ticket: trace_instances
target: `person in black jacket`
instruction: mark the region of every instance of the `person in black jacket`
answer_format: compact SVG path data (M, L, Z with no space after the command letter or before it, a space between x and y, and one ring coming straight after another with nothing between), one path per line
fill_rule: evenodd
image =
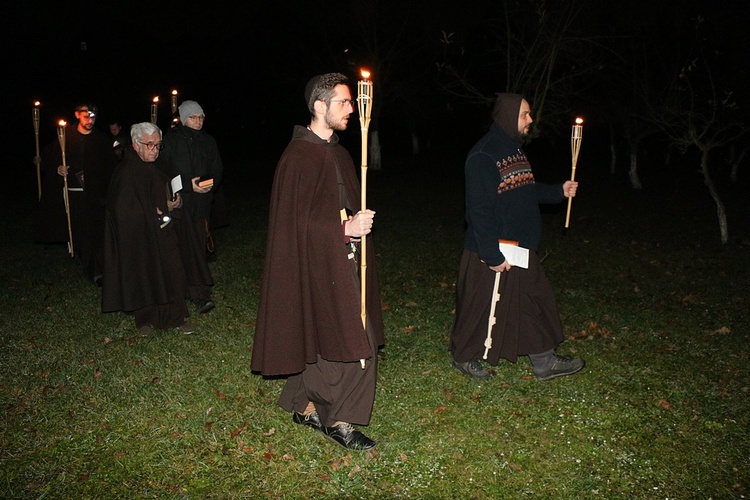
M162 156L170 176L180 175L183 187L182 194L184 209L187 213L185 219L178 222L195 224L195 231L199 236L196 248L189 248L185 242L181 241L181 252L200 252L205 256L213 243L210 233L210 224L212 205L215 193L222 181L223 166L215 139L203 130L205 115L201 106L196 101L186 100L179 107L180 122L168 131L164 139L164 150ZM193 303L199 313L205 313L216 307L210 298L211 288L195 284L188 284L188 297Z
M132 147L125 152L125 156L113 175L106 206L104 280L102 294L102 312L122 311L133 314L136 326L141 334L148 334L153 329L177 329L186 334L193 333L194 328L186 319L189 314L185 301L189 269L198 269L206 285L212 282L205 258L184 261L179 248L180 237L175 221L182 202L180 194L171 195L168 185L170 180L158 167L158 157L162 147L161 130L149 121L131 126Z
M98 111L97 107L90 103L82 103L75 107L76 126L66 129L65 152L66 161L63 167L61 147L57 139L47 147L41 155L42 183L42 196L40 202L40 216L36 240L41 243L63 242L69 239L63 194L64 177L67 184L74 255L80 259L87 279L101 287L103 256L103 241L105 202L110 181L117 160L110 140L106 134L95 127Z
M538 203L559 203L576 194L578 182L570 181L555 185L537 183L521 145L529 130L532 120L529 103L518 94L499 94L493 113L493 122L489 130L471 149L465 162L466 216L467 226L457 285L457 307L451 342L453 366L463 373L478 380L488 380L491 374L480 363L480 357L495 366L501 357L515 363L519 355L529 355L536 378L546 380L575 373L584 368L584 360L558 356L554 350L564 339L563 332L552 288L542 270L540 260L536 254L541 236L541 217ZM509 241L528 250L527 268L512 265L500 249L499 240ZM501 296L495 310L495 320L488 336L489 317L493 298L493 290Z

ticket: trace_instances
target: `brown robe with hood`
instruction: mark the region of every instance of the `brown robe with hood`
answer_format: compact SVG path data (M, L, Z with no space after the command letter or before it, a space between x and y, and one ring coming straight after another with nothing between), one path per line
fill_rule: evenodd
M518 118L523 96L516 94L500 94L492 114L493 122L489 130L474 146L468 154L465 167L467 228L457 284L457 300L456 313L451 339L451 349L454 361L461 363L484 357L489 315L496 274L490 267L502 264L506 260L498 246L498 239L518 241L519 245L530 250L528 269L514 267L502 273L500 284L500 299L495 312L495 324L492 328L492 345L485 360L494 366L503 358L515 363L519 355L537 354L555 349L564 338L553 290L544 273L536 253L541 239L541 224L540 203L561 203L564 199L562 185L536 183L528 161L521 148L523 138L518 129Z
M352 270L341 222L340 211L344 207L357 213L356 203L360 200L360 189L351 157L338 141L335 133L327 143L305 127L296 126L292 138L278 164L272 189L267 246L251 365L252 370L269 376L295 374L306 370L306 364L316 363L319 357L332 362L352 362L377 356L369 342L360 317L360 302L358 284L352 278ZM378 346L384 343L379 289L375 269L372 237L367 236L367 313ZM348 195L343 207L341 199L342 187Z

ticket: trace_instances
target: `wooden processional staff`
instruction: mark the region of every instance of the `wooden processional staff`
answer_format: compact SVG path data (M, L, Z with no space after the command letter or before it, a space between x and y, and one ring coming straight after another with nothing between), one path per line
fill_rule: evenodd
M36 156L35 156L38 190L38 199L41 200L42 191L41 182L41 173L40 166L41 162L40 153L39 134L40 120L40 102L36 101L34 104L32 117L35 135Z
M366 200L367 188L367 158L368 134L373 102L373 93L372 82L369 80L370 72L363 69L361 73L363 78L357 83L357 99L361 128L361 213L365 213L367 206ZM367 268L366 251L366 235L363 235L360 243L360 269L361 303L361 316L363 327L366 331L367 325L366 290L366 272ZM365 360L361 358L360 362L363 369L365 368Z
M576 169L582 138L582 127L583 119L579 117L576 119L572 129L571 140L572 166L571 181L575 180ZM569 197L565 224L565 228L569 228L569 222L573 198Z
M72 258L74 253L72 230L70 212L70 208L67 175L66 152L66 135L65 128L67 124L64 120L60 120L57 132L62 154L62 165L66 173L63 177L64 186L63 187L63 195L67 220L69 240L68 241L68 251Z

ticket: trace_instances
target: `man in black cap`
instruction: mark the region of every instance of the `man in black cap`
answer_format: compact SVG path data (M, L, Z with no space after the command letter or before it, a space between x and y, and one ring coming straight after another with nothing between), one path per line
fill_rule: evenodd
M555 354L555 349L564 338L552 288L543 272L536 253L541 237L540 203L558 203L576 194L578 183L571 180L557 186L537 183L525 154L520 148L532 122L530 104L518 94L499 94L494 110L490 129L469 152L465 165L466 215L467 226L457 285L457 307L451 342L453 366L466 375L479 380L488 380L490 375L480 362L480 357L495 366L501 357L515 363L519 355L530 356L536 378L546 380L575 373L584 367L584 360L566 358ZM529 250L527 268L512 265L499 247L499 239ZM501 296L495 311L495 322L488 339L488 326L494 290ZM501 273L500 290L495 290L497 273Z
M251 369L268 376L289 375L278 404L292 414L293 422L319 430L329 439L348 449L367 450L376 444L351 424L369 425L375 394L378 347L384 343L379 292L370 233L374 215L373 210L357 211L360 189L351 155L339 144L336 132L345 130L355 104L345 76L337 72L313 77L306 87L305 99L312 118L308 127L296 126L291 140L278 163L272 188L267 249L253 350ZM358 240L367 237L366 328L360 314L360 293Z
M80 258L86 277L94 283L101 287L103 263L103 236L107 190L117 159L108 135L95 127L98 110L94 104L82 103L75 107L76 127L72 130L67 127L65 144L66 166L62 164L62 151L58 140L53 141L42 154L43 190L40 202L40 221L37 240L44 243L68 241L68 235L63 194L63 177L67 177L68 194L71 216L71 224L74 253Z

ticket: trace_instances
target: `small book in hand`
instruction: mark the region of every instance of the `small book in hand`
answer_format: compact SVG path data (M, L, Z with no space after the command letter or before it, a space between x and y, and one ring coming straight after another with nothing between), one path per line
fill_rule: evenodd
M213 178L209 177L200 177L197 183L198 188L199 187L208 187L213 186L214 182Z

